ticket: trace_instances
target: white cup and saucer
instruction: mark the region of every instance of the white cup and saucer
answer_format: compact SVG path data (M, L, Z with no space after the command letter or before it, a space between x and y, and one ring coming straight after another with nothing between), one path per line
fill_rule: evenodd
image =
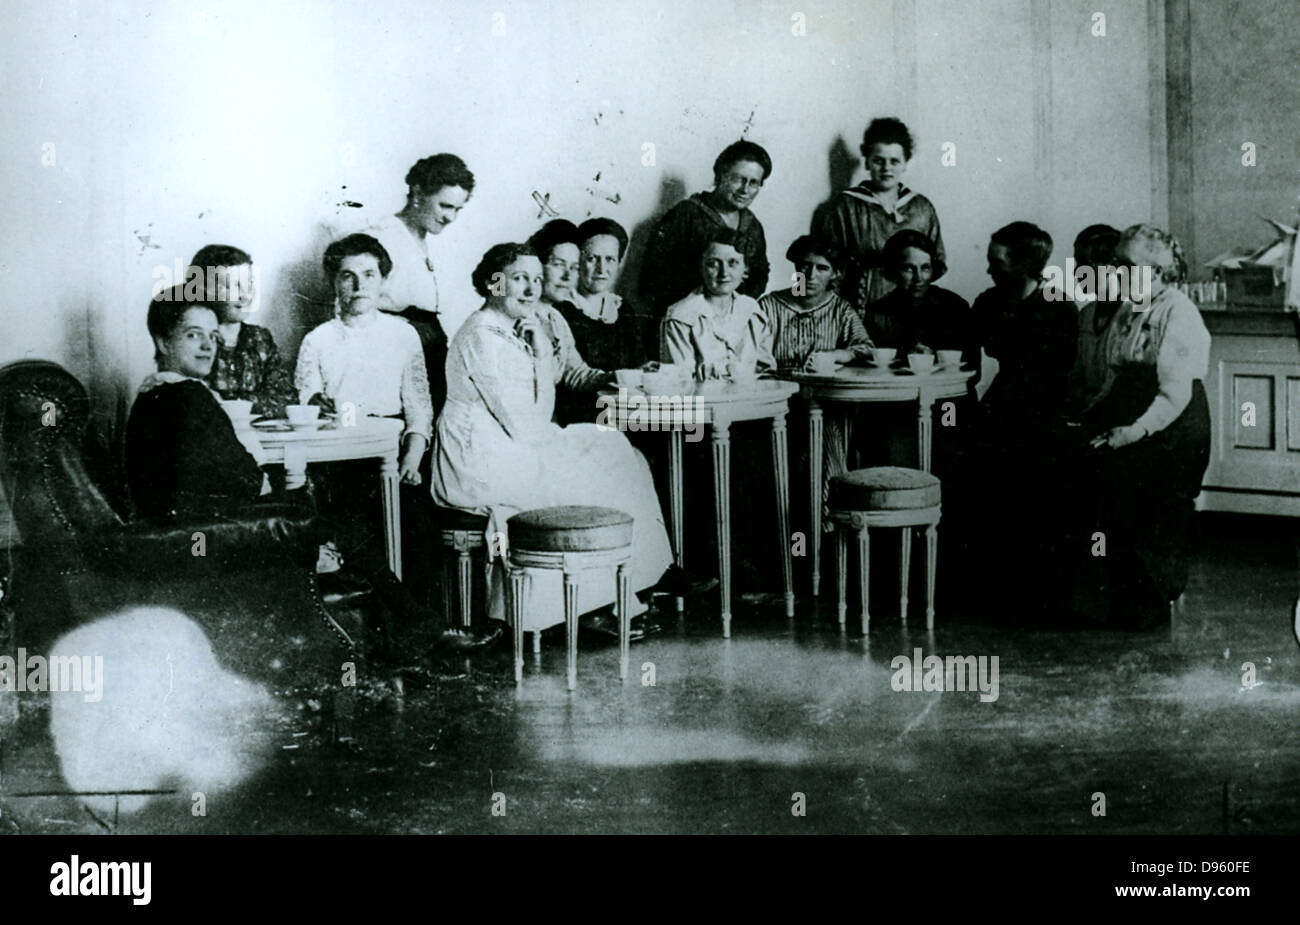
M222 400L221 406L231 420L236 430L245 430L251 428L253 400Z
M927 374L933 371L935 367L935 355L926 353L913 353L908 355L907 360L908 368L910 372L916 375L922 375Z
M320 420L320 405L288 405L285 410L289 425L296 431L315 431L324 423Z
M888 369L897 357L897 348L873 347L870 361L873 365L884 369Z
M962 351L953 349L936 350L938 366L944 370L955 370L960 368L962 357Z

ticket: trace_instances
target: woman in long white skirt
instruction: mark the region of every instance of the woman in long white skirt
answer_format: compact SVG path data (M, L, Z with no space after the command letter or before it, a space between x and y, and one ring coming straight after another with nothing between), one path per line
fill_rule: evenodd
M672 562L671 548L648 464L621 433L585 423L561 428L552 422L556 385L591 393L610 380L610 373L588 367L576 350L571 332L559 312L539 302L543 274L539 259L526 244L499 244L489 250L472 275L475 287L487 302L467 320L451 342L447 363L448 397L437 427L432 492L439 505L489 515L488 554L498 558L508 518L521 511L560 505L587 505L614 508L633 516L633 552L628 566L633 590L654 587ZM525 604L526 630L540 629L563 621L563 578L557 570L531 570L530 592ZM613 603L616 589L611 569L581 574L579 609L584 614ZM504 569L498 560L490 585L489 615L504 620ZM634 600L632 617L646 608Z

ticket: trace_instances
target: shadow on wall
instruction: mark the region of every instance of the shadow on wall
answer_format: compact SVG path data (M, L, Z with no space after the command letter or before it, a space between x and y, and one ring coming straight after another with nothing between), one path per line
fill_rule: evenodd
M658 202L651 217L638 222L629 232L629 244L620 279L618 290L626 300L644 310L638 303L639 278L642 259L651 236L659 219L670 209L687 196L685 180L679 174L668 173L661 179Z
M328 224L321 222L316 225L308 244L296 257L283 263L275 279L272 303L276 316L272 322L281 356L292 374L301 338L313 328L334 318L334 296L323 274L321 258L328 245L339 235Z
M860 160L849 147L842 135L838 135L828 150L827 160L829 191L828 197L815 207L811 217L810 230L814 232L829 222L836 201L841 191L850 187Z

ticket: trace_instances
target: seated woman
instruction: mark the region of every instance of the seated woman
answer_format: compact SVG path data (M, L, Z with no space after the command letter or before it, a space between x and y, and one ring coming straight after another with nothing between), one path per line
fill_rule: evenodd
M736 141L720 153L713 166L715 188L707 193L697 193L674 206L658 221L643 257L639 280L639 292L646 308L658 322L668 307L689 295L695 285L699 256L713 232L730 229L735 232L734 246L742 254L749 272L739 288L743 295L756 299L766 291L769 268L764 230L749 208L772 173L771 156L760 146L750 141Z
M822 358L837 363L847 363L871 347L872 341L853 307L834 291L843 267L843 253L835 244L813 235L805 235L796 239L785 253L796 269L795 284L789 289L770 292L758 301L772 336L774 358L778 371L789 372L811 369ZM824 420L824 482L848 470L844 447L844 426L842 418L833 413ZM802 452L807 442L796 437L791 444ZM796 422L803 415L792 415ZM796 492L796 503L802 498Z
M294 380L302 403L319 404L330 413L342 409L343 403L352 403L358 416L402 417L405 421L399 467L403 484L420 485L419 466L431 436L433 412L420 337L411 325L403 319L379 311L382 284L393 266L387 252L377 240L365 234L353 234L330 244L323 256L323 270L335 289L339 316L311 330L301 343Z
M1016 451L1063 423L1068 376L1076 358L1077 314L1071 302L1051 299L1043 290L1043 271L1053 249L1050 235L1028 222L1014 222L993 233L988 250L988 271L995 285L978 296L973 307L974 319L986 352L1000 363L997 373L984 397L982 425Z
M843 253L835 244L813 235L805 235L795 239L784 255L795 267L797 275L795 285L788 289L768 293L759 300L773 338L773 353L777 368L782 371L796 371L810 367L823 355L834 362L847 363L872 346L872 341L853 307L834 291L842 275Z
M1077 321L1073 304L1044 292L1042 275L1053 246L1049 234L1028 222L1015 222L993 233L988 250L989 273L995 285L977 298L973 310L987 353L998 361L999 369L985 395L973 434L963 429L965 452L959 465L951 466L944 479L945 522L950 540L965 548L965 555L947 557L968 569L969 584L1002 603L1007 619L1035 624L1060 619L1079 538L1074 534L1077 484L1065 469L1074 454L1075 440L1066 424L1066 382L1075 357ZM958 419L958 428L966 428L967 421Z
M1094 401L1109 380L1109 364L1101 349L1110 326L1123 300L1096 283L1106 278L1106 274L1115 267L1115 252L1120 236L1119 230L1105 224L1096 224L1082 230L1074 241L1075 280L1081 284L1090 277L1088 289L1075 297L1078 310L1078 346L1076 360L1069 379L1068 402L1071 411L1077 413Z
M647 361L657 359L657 332L647 341L646 319L625 299L614 292L629 239L627 233L618 222L607 218L594 218L584 221L577 229L576 239L579 249L577 287L572 293L571 304L558 306L569 324L580 352L596 367L612 370L641 368Z
M754 299L736 291L747 276L747 266L738 233L730 229L717 229L708 235L696 257L694 279L702 281L691 293L668 308L661 325L661 358L663 362L683 365L693 371L697 380L732 378L745 379L775 369L776 362L772 352L772 335L767 316Z
M1116 247L1116 262L1133 273L1151 273L1148 309L1127 302L1118 309L1100 347L1110 366L1111 379L1082 417L1086 434L1094 438L1098 525L1106 540L1105 566L1108 572L1109 622L1120 629L1149 629L1168 622L1171 605L1187 584L1191 518L1210 455L1210 417L1203 381L1208 372L1211 338L1195 304L1175 287L1186 271L1180 248L1173 236L1148 224L1126 228Z
M297 400L291 377L280 356L271 332L265 328L247 321L257 297L252 259L245 251L226 245L209 245L199 250L190 261L190 266L203 274L205 281L215 283L213 289L207 292L205 302L217 313L219 340L208 383L224 400L244 400L253 402L252 413L282 418L285 406Z
M901 357L917 351L932 353L938 350L961 350L963 364L977 371L971 385L978 380L981 356L979 338L969 304L956 293L933 284L945 271L935 242L918 231L906 229L891 236L882 253L883 272L895 288L868 307L865 320L866 328L876 345L895 348Z
M737 246L736 231L719 229L710 234L697 258L696 280L701 281L693 293L669 308L661 324L661 360L692 370L696 381L728 380L743 384L776 369L769 317L754 299L736 292L746 275L746 259ZM781 570L767 543L737 561L740 581L751 585L774 582ZM770 459L768 430L742 426L731 428L733 459ZM733 466L733 494L740 497L771 497L768 466ZM713 475L706 458L686 459L683 480L687 505L694 499L713 496ZM685 551L688 571L699 576L706 574L707 563L716 562L716 531L703 530L693 535ZM738 535L765 535L772 510L764 505L738 505L733 508L733 534Z
M593 369L588 366L569 321L570 317L586 318L574 303L580 272L580 254L577 227L567 220L557 219L547 223L529 239L528 244L542 261L543 273L542 291L535 314L547 329L565 343L566 354L573 364L559 384L556 397L556 422L562 425L594 422L598 412L595 393L597 389L611 383L611 374L603 369ZM627 366L611 366L604 369L611 370Z
M136 506L147 518L235 515L269 494L269 485L259 465L260 448L253 432L238 434L206 383L219 341L217 316L210 307L159 298L150 303L147 324L155 345L158 371L145 378L128 419L125 447L129 486ZM401 641L418 646L432 644L437 649L462 651L490 642L493 637L479 639L459 631L430 636L441 622L434 613L417 606L397 579L381 565L367 571L365 555L349 556L360 567L358 580L369 581L399 622L388 631L401 633ZM289 492L299 504L310 506L310 498L303 492Z
M209 306L159 298L150 303L147 324L155 345L155 359L158 369L143 380L127 421L126 442L128 481L132 498L141 515L151 518L210 516L247 506L271 490L259 463L263 453L253 433L238 434L207 383L220 341L217 316Z
M404 572L417 599L428 605L440 599L436 585L441 570L428 567L440 555L427 493L413 489L425 482L420 468L431 436L434 413L426 371L426 356L418 333L404 318L381 311L385 279L392 268L387 252L377 240L365 234L354 234L329 244L322 258L323 271L336 296L337 316L309 332L301 343L294 380L302 403L319 404L325 412L353 412L358 420L368 415L401 418L404 422L399 459ZM354 550L382 549L384 536L378 496L379 486L373 459L331 463L317 475L321 507L339 520L344 545Z
M896 118L878 118L871 122L864 133L861 151L869 178L853 188L842 191L818 228L821 235L839 245L847 255L848 263L840 292L862 313L895 285L884 274L883 253L887 241L900 230L911 229L923 234L933 245L932 258L937 276L943 274L946 261L937 212L926 197L906 187L900 182L914 151L913 139L905 124Z
M489 515L488 544L491 555L500 552L492 535L506 534L508 517L523 511L557 505L606 506L633 516L633 554L629 564L632 589L640 591L654 586L672 563L671 549L648 467L623 434L586 423L562 428L552 422L557 385L567 380L583 385L608 375L588 368L577 355L566 323L555 308L539 305L543 275L542 263L529 245L505 242L489 249L472 275L475 288L486 300L454 336L448 355L448 399L437 428L432 491L437 504ZM557 619L564 613L562 578L555 570L534 573L526 612ZM585 614L614 603L614 588L607 571L581 580L579 612ZM504 567L493 568L488 611L497 620L504 620Z

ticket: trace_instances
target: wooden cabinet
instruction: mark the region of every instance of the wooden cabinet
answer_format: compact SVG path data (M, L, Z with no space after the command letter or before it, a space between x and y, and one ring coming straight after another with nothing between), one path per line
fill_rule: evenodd
M1213 311L1203 308L1201 313L1212 336L1209 374L1205 383L1212 421L1211 458L1196 505L1203 510L1294 516L1300 516L1300 342L1292 316L1279 312Z

